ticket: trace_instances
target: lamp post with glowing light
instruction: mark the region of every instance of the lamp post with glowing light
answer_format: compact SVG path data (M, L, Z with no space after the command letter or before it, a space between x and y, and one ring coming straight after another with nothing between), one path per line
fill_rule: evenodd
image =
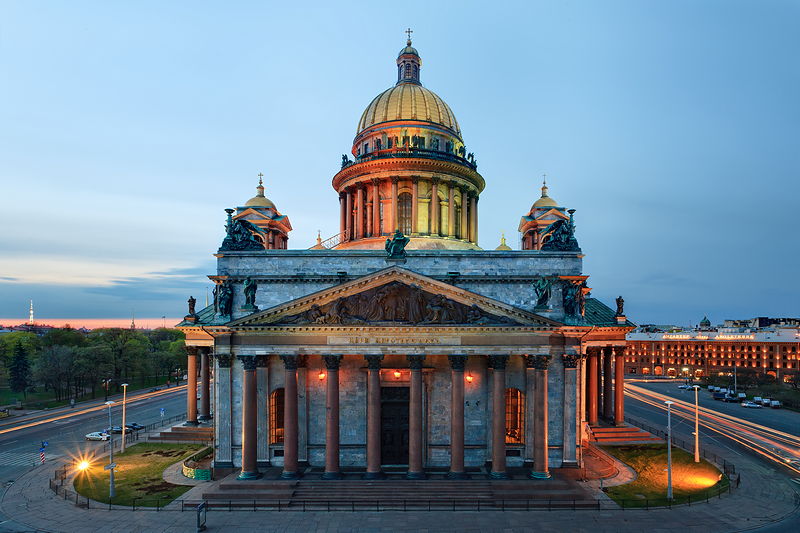
M699 464L700 460L699 435L699 408L698 397L699 385L695 385L693 386L695 393L695 426L694 435L695 439L694 448L694 461Z
M126 395L128 383L122 383L123 390L123 394L122 417L122 434L121 449L121 453L125 451L126 437Z
M116 493L115 493L114 470L115 465L113 459L113 440L112 421L111 406L115 403L112 401L108 401L104 404L108 406L109 442L110 453L109 458L109 463L106 467L109 471L109 503L115 497Z
M667 499L669 500L673 500L672 479L671 445L671 406L674 402L668 400L664 402L667 406L668 419L667 430L667 446L668 444L667 453Z

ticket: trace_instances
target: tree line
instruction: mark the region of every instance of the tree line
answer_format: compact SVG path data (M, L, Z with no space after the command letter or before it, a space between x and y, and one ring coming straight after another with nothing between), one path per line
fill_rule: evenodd
M0 353L9 388L14 392L27 396L27 392L44 390L52 393L54 400L61 401L89 395L94 399L101 389L108 388L108 392L121 392L121 383L144 386L149 383L167 383L184 369L186 358L183 332L174 329L136 330L117 328L95 329L88 333L70 328L56 328L40 337L30 332L15 332L0 336Z

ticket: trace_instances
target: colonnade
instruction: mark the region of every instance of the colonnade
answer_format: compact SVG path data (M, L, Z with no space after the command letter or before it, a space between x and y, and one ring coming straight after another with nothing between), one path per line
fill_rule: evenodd
M262 356L239 355L243 368L242 391L242 469L239 479L254 479L259 477L257 462L258 447L257 440L258 379L256 370ZM549 355L525 356L526 366L534 372L535 387L534 408L533 470L529 474L532 479L550 478L548 462L548 394L547 390ZM468 355L448 355L451 379L450 432L450 478L463 479L468 477L465 467L464 372ZM369 354L364 356L367 367L367 413L366 466L365 479L375 479L383 477L381 469L381 412L380 375L383 354ZM408 479L425 479L423 448L423 366L426 356L421 354L406 355L410 371ZM284 417L283 470L281 477L285 479L299 478L298 455L298 402L297 369L301 361L297 355L280 355L284 368ZM326 373L326 430L324 479L337 479L341 477L340 462L340 448L339 369L343 355L323 355ZM509 355L490 355L489 366L493 374L491 431L492 456L490 476L496 479L506 479L506 442L505 409L506 371Z
M624 358L625 348L621 346L609 346L605 347L587 347L587 358L585 406L587 414L586 418L589 424L593 426L598 424L601 415L606 421L613 421L615 425L620 426L624 425Z
M421 178L411 177L411 236L428 235L445 237L477 243L478 213L477 207L478 197L476 192L454 180L435 178L430 179L430 203L428 207L428 225L427 232L421 232L419 227L419 212L421 201L419 194L419 183ZM399 227L399 177L391 177L389 198L382 212L380 207L382 203L380 192L382 180L377 178L345 188L340 194L340 232L342 236L342 242L390 234ZM456 228L457 213L455 199L456 191L460 193L461 201L459 227ZM446 227L440 227L442 207L448 210ZM445 198L444 202L439 202L439 191L440 187Z
M211 420L210 401L210 356L211 348L207 347L187 346L187 416L186 425L198 425L199 422ZM200 360L200 377L201 395L199 409L198 413L197 391L198 387L198 356Z

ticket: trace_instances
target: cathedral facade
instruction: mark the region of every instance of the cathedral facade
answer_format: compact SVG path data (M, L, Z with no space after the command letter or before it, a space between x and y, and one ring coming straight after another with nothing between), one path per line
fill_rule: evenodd
M619 300L616 312L591 297L575 232L574 213L549 197L547 187L520 220L522 251L503 245L492 251L478 248L479 197L486 186L473 153L467 151L458 122L448 104L420 83L422 60L410 40L397 57L397 83L374 98L361 115L352 148L332 180L340 204L339 233L309 249L292 249L288 244L291 223L265 195L260 181L255 196L237 209L227 209L226 235L216 255L214 304L195 313L194 306L178 327L186 333L188 360L188 424L214 424L214 467L238 470L240 479L254 479L267 466L281 466L283 478L294 479L310 468L333 480L348 471L379 479L388 469L417 479L438 471L457 479L484 472L494 478L506 478L510 467L524 467L532 478L548 478L554 468L580 467L587 424L597 424L601 416L621 425L624 407L621 384L625 334L632 329ZM198 366L202 391L197 402Z

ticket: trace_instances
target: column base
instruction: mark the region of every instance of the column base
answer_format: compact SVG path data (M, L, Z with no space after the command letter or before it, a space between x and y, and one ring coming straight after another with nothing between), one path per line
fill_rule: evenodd
M422 480L427 478L426 474L423 472L409 472L406 474L406 478L412 480Z
M188 420L182 425L185 426L190 426L194 427L199 425L199 422L196 420L192 421Z
M454 472L450 471L452 472L448 472L447 477L448 479L459 480L463 480L470 479L470 475L465 472Z
M626 425L627 424L623 421L615 421L615 427L625 427Z
M324 472L322 475L322 479L327 480L337 480L342 479L342 475L341 472Z
M261 478L261 473L257 471L251 472L247 472L243 471L237 476L237 480L255 480Z
M283 471L280 476L280 479L289 480L295 480L300 478L300 476L298 472L289 472Z
M491 471L489 475L491 479L495 479L502 480L509 479L509 475L505 472L501 472Z
M199 415L198 417L198 421L200 422L212 420L210 415Z
M368 480L374 480L385 479L386 475L381 471L377 472L365 472L362 477L363 479Z
M552 477L550 473L551 472L537 472L533 471L528 474L529 479L549 479Z

